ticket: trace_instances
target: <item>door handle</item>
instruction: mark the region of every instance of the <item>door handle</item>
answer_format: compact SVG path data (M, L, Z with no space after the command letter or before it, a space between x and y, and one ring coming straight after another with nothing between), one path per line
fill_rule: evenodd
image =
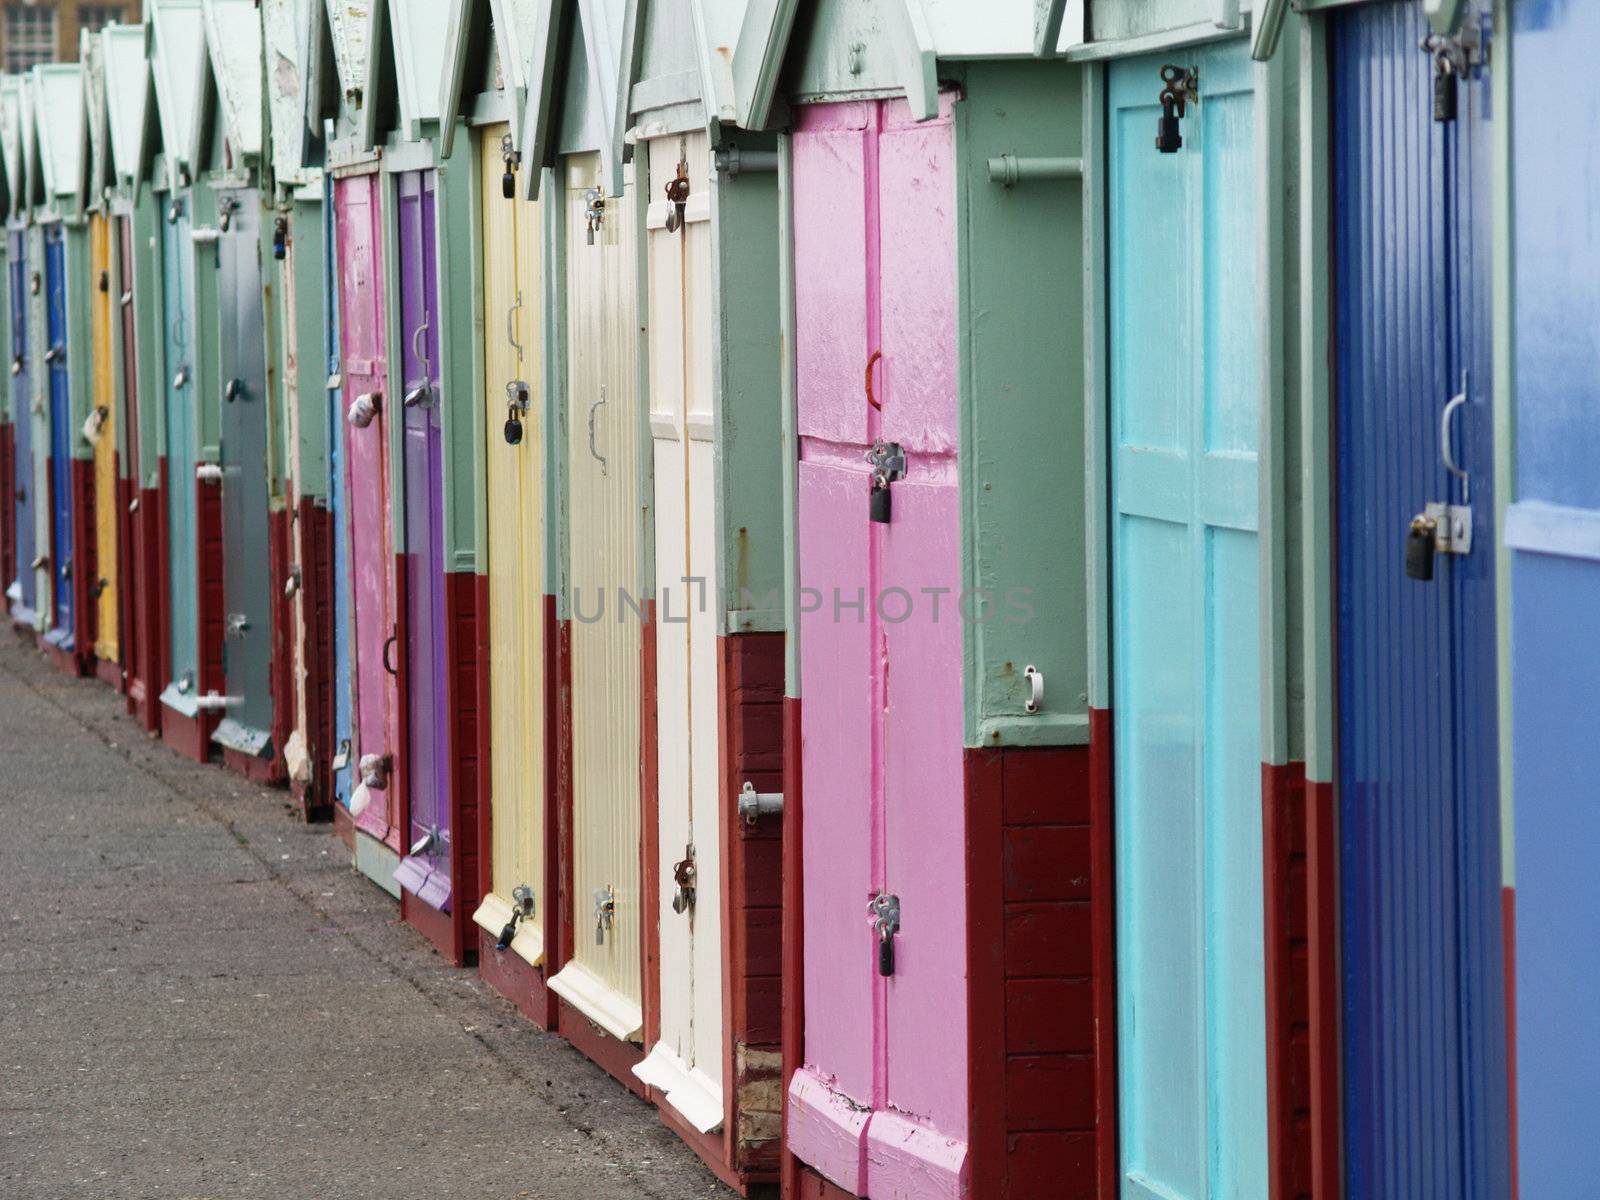
M603 386L599 398L593 402L590 408L588 418L588 433L589 447L592 457L601 463L602 475L608 474L608 466L607 459L598 452L596 445L596 415L599 407L607 402L607 397Z
M1467 404L1469 397L1470 372L1464 370L1462 376L1461 391L1448 401L1442 412L1440 422L1440 435L1441 457L1446 470L1461 480L1463 488L1463 504L1470 504L1470 473L1459 466L1454 450L1452 435L1452 419L1457 411Z
M523 347L515 335L515 316L523 307L523 296L519 290L515 303L508 308L506 320L506 337L508 342L516 352L519 362L523 359Z
M382 649L381 659L384 670L392 676L397 676L397 672L390 660L390 650L397 642L399 636L395 633L385 640Z

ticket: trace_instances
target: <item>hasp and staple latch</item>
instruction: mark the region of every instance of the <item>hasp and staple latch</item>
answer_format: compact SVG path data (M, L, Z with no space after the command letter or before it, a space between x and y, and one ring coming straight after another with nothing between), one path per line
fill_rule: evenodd
M681 159L677 165L675 178L667 183L664 188L665 195L670 207L666 216L665 226L668 233L676 232L683 228L685 221L685 209L691 193L691 186L686 159Z
M1449 123L1457 119L1459 108L1459 85L1461 80L1469 76L1475 63L1481 60L1482 40L1477 25L1466 21L1456 34L1431 33L1420 42L1419 47L1432 58L1434 71L1432 111L1434 122Z
M901 927L901 910L899 896L888 893L880 893L869 902L868 910L873 919L872 924L878 938L878 972L880 976L889 977L895 973L895 956L894 939Z
M517 924L521 921L531 918L535 911L535 898L532 888L525 883L517 885L513 890L511 900L512 915L500 932L496 944L496 950L503 952L510 947L515 937Z
M694 908L696 898L697 874L694 845L691 841L685 848L684 857L674 865L673 872L675 887L672 905L674 913L683 914L689 912Z
M869 517L873 523L890 524L892 513L892 503L889 489L891 484L904 478L907 472L907 459L903 447L896 443L886 443L879 438L865 454L865 459L872 468L869 508Z
M585 222L587 227L586 236L587 244L593 246L605 219L606 197L603 188L598 186L589 188L586 194Z
M1160 76L1163 86L1158 97L1161 108L1156 139L1156 147L1159 153L1174 153L1182 148L1181 119L1186 116L1188 104L1199 100L1198 79L1198 67L1168 64L1161 67Z
M501 137L501 150L504 166L502 181L502 197L507 200L515 200L515 174L521 163L521 153L516 149L511 134L507 133Z
M522 416L530 409L531 391L528 382L521 380L512 380L506 386L508 413L504 428L504 439L508 445L516 446L521 443L524 434Z
M593 890L595 926L595 945L604 945L606 935L614 926L616 908L614 885L608 884Z
M1440 459L1446 472L1460 481L1462 503L1456 504L1443 501L1429 501L1409 523L1405 554L1405 569L1408 577L1425 582L1434 579L1434 560L1437 554L1466 555L1471 554L1473 538L1473 521L1470 472L1461 466L1456 455L1452 434L1454 416L1468 406L1470 395L1470 372L1463 372L1460 391L1447 402L1440 417Z

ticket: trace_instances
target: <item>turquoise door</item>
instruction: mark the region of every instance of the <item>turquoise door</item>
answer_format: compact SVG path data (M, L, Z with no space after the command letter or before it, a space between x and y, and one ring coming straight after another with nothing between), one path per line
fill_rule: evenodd
M166 542L169 576L169 625L170 678L184 696L196 695L198 680L198 551L196 463L197 451L195 375L194 283L192 267L191 225L187 200L179 200L177 220L162 224L164 319L166 374L165 411L168 497Z
M1254 328L1256 240L1253 71L1243 41L1116 64L1108 75L1112 623L1122 1196L1131 1200L1259 1199L1267 1196L1258 593L1258 393ZM1162 65L1196 67L1200 98L1182 122L1183 148L1167 155L1155 150Z

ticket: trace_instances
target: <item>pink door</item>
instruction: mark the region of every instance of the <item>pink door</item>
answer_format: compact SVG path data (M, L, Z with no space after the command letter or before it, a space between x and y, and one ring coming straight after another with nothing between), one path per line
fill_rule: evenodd
M916 124L902 101L810 106L793 139L798 385L804 878L805 1060L791 1087L790 1149L822 1174L860 1196L958 1197L966 1193L967 1086L962 667L962 632L956 388L953 128L947 99L937 120ZM898 906L898 928L885 919Z
M380 175L369 174L336 180L335 193L340 281L343 395L347 417L349 538L353 591L351 642L355 676L354 723L357 782L351 805L358 828L398 851L402 834L398 793L390 784L399 737L395 671L398 663L391 527L385 350L385 306L380 215Z

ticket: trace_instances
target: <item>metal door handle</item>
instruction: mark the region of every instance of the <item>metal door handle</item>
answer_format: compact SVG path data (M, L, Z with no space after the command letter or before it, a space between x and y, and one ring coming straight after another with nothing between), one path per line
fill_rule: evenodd
M515 314L523 308L523 296L519 290L515 303L508 308L506 320L506 337L508 342L516 352L520 363L523 357L523 347L517 340L515 336Z
M1470 504L1470 473L1459 466L1454 451L1452 436L1452 419L1456 411L1467 404L1469 397L1470 371L1463 371L1461 391L1448 401L1441 414L1440 433L1441 457L1447 471L1461 480L1463 487L1463 504Z
M596 445L596 416L598 408L607 402L607 397L603 386L599 397L590 407L588 419L588 429L589 447L592 457L601 463L602 475L608 474L607 459L598 452Z
M390 660L390 649L397 643L398 637L397 632L385 640L382 648L381 659L384 670L392 676L397 676L397 672Z

